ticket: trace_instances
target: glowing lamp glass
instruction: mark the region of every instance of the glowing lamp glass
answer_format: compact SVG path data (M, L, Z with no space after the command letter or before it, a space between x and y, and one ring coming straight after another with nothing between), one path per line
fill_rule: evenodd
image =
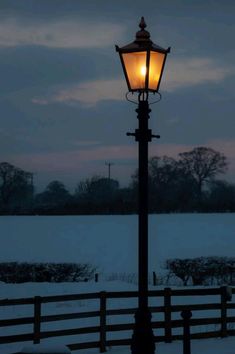
M164 63L165 58L165 54L160 53L151 51L150 54L149 74L149 78L148 89L152 90L156 90L158 87L161 76L162 71Z
M124 65L127 73L128 78L130 85L133 90L138 90L138 89L142 90L145 88L146 76L146 59L147 57L146 52L137 52L133 53L124 53L123 56Z
M122 53L122 58L130 88L131 91L157 91L161 77L162 70L164 65L165 54L157 52L151 51L143 51L139 52Z

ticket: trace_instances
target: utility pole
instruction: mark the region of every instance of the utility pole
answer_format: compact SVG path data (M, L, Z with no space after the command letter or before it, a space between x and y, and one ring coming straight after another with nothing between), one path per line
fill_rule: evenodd
M105 162L105 165L108 166L108 177L109 181L111 177L111 166L115 164L111 162Z

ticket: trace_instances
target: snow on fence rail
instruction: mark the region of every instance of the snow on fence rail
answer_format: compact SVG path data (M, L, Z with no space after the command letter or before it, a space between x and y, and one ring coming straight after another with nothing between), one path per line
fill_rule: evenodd
M37 296L31 298L11 299L0 300L0 307L24 305L33 305L34 311L31 317L26 317L6 319L0 319L0 327L5 327L29 324L33 324L33 329L32 333L0 336L0 344L32 341L36 344L45 338L96 333L99 335L99 340L67 344L71 350L94 348L99 348L100 352L104 352L107 346L129 345L132 338L107 340L107 333L112 332L133 330L133 323L113 324L107 324L107 316L126 315L135 314L136 308L109 309L107 305L107 300L116 299L137 298L138 293L134 291L110 292L103 291L98 293L47 296L43 297ZM196 289L180 289L174 290L170 288L166 288L162 290L157 290L149 291L149 298L157 297L163 299L163 306L150 306L152 314L157 313L163 313L163 320L159 321L152 321L153 329L163 329L165 335L159 335L155 336L156 342L164 341L168 343L174 340L183 340L183 334L173 334L173 329L178 328L183 328L183 319L173 319L175 313L185 310L189 310L193 312L193 316L197 311L212 310L220 310L220 317L203 317L190 319L190 326L213 325L219 326L219 330L213 331L192 333L191 338L199 339L202 338L224 337L230 335L235 335L235 330L230 328L227 324L235 323L235 316L228 316L227 309L235 309L235 303L229 301L228 287L223 286L218 288ZM99 308L94 311L79 312L48 315L42 315L42 308L44 304L63 302L78 300L91 300L99 300ZM93 318L99 318L99 325L79 328L48 330L42 330L41 324L50 322L76 319ZM172 299L175 297L194 296L207 296L215 295L219 296L219 302L215 303L210 303L179 305L172 305ZM235 294L235 288L231 288L231 293Z

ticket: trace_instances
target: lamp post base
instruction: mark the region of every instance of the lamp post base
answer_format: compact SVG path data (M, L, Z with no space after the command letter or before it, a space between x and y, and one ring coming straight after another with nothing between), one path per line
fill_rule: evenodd
M131 352L133 354L154 354L155 352L155 343L154 336L151 323L151 314L148 308L146 309L138 309L135 314L135 322L133 336L132 335Z

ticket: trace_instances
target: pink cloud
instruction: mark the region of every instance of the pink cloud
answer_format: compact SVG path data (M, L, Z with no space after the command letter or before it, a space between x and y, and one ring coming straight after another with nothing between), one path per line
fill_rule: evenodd
M88 149L83 145L81 149L67 152L61 152L37 154L13 155L4 157L5 160L31 172L36 173L36 177L45 174L54 179L68 175L72 179L80 180L85 177L89 177L94 174L106 175L105 161L111 161L115 163L114 167L115 175L114 177L126 182L130 180L131 175L137 167L138 161L138 148L136 143L132 145L95 146ZM226 176L230 181L235 181L235 141L212 140L202 145L210 147L225 154L229 162L229 170ZM177 158L180 152L189 151L195 147L194 145L174 144L164 144L156 143L150 145L149 156L161 156L165 155ZM126 164L125 160L133 160L134 163Z

